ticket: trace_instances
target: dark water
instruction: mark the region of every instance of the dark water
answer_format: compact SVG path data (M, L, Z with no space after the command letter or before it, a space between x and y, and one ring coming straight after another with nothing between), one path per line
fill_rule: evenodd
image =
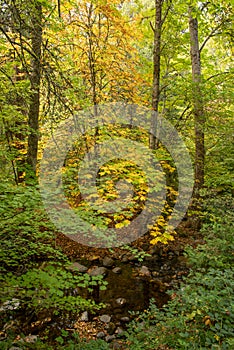
M96 289L92 294L92 296L96 302L101 302L106 304L106 307L99 312L101 314L105 313L111 315L113 319L118 320L122 317L129 316L129 311L141 311L145 309L149 306L150 299L154 298L156 305L160 308L168 301L169 297L166 291L163 280L151 277L142 277L137 274L137 267L134 265L121 263L117 265L121 268L121 274L116 274L110 269L105 279L108 282L107 289L103 291ZM171 265L170 271L165 272L167 281L172 279L171 275L174 273L174 269ZM153 266L149 262L148 265L151 269L160 271L160 266ZM123 299L123 304L117 302L119 298ZM170 262L172 263L174 267L174 263Z

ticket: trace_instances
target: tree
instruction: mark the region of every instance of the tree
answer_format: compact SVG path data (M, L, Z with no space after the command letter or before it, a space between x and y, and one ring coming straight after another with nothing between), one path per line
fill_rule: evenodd
M159 109L160 87L160 81L161 47L161 43L162 19L162 8L163 0L155 0L155 25L153 29L154 34L154 38L153 61L153 76L152 99L152 108L155 113L152 114L152 131L150 135L150 148L155 149L158 145L158 140L156 140L155 131L157 128L157 114Z
M27 163L30 167L34 174L36 174L37 158L38 149L39 127L39 120L40 98L41 67L41 61L42 39L42 5L40 1L35 1L31 9L32 12L31 17L32 24L31 31L31 71L29 76L30 84L30 91L28 119L29 133L28 140L27 159Z
M140 78L135 67L137 63L137 53L133 45L133 40L132 29L123 15L120 10L121 1L95 1L93 0L88 3L83 1L70 3L71 8L68 12L65 7L61 15L65 25L64 35L68 44L66 48L66 53L72 58L73 74L80 77L84 92L84 100L79 101L81 108L91 104L95 106L100 103L106 102L121 101L136 102L140 100L136 89L140 84ZM134 22L130 24L134 27Z
M194 118L195 140L195 178L194 195L194 199L198 198L200 191L204 184L204 170L205 154L204 135L204 131L205 119L201 85L202 84L201 71L201 65L199 45L198 32L198 21L193 14L193 10L190 6L189 11L189 20L190 42L190 50L192 67L193 95L193 110Z

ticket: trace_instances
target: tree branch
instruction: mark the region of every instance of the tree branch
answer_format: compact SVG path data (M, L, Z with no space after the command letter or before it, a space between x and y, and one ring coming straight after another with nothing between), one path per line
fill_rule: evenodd
M213 29L211 32L204 41L201 46L199 50L200 54L201 52L209 40L213 37L219 33L216 33L217 30L222 26L223 22L222 22L220 23L214 28Z

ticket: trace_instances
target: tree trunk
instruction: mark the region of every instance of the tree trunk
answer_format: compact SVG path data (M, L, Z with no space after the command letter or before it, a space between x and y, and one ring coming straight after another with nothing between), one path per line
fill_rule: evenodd
M198 34L198 23L197 18L192 17L192 10L190 7L189 12L189 20L190 42L190 49L192 68L193 97L193 108L194 120L195 142L195 181L193 197L193 209L199 210L200 204L200 191L204 184L204 168L205 156L204 133L204 128L205 120L203 104L201 85L201 64L199 47Z
M162 17L162 8L163 0L155 0L155 11L156 11L155 15L154 38L153 62L153 80L152 103L152 108L155 113L152 113L151 126L151 132L149 140L149 145L151 149L155 149L158 147L157 130L157 116L159 104L160 92L160 67L161 45L161 39Z
M32 50L30 82L31 92L28 117L29 132L28 141L27 163L29 166L29 171L32 171L35 176L36 172L38 147L39 118L40 94L41 68L41 57L42 35L42 6L40 1L36 1L34 6L32 6L32 18L31 41Z
M195 182L196 182L195 186L199 191L204 184L204 162L205 158L204 137L204 126L205 120L203 106L201 86L201 65L199 48L198 35L198 22L196 18L192 18L190 13L189 26L190 33L191 55L192 69L193 91L193 110L194 114L195 136Z

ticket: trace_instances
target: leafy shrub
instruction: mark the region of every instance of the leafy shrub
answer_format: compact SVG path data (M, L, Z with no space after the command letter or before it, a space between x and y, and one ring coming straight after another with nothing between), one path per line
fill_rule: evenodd
M54 238L54 228L48 219L41 203L39 192L36 187L13 186L4 182L0 184L0 236L2 248L0 255L1 266L2 272L6 272L10 270L16 273L25 271L30 267L41 261L47 260L66 261L66 257L55 247Z
M210 214L203 229L207 243L199 246L195 249L187 248L186 253L189 259L191 266L191 271L177 291L171 291L171 300L160 311L152 302L150 308L141 315L138 316L138 320L132 323L127 332L127 343L129 343L127 349L160 349L160 346L168 346L172 349L232 349L234 342L234 298L233 294L234 286L232 230L233 216L231 209L233 201L232 197L229 196L224 198L217 198L210 200L207 209Z
M6 320L10 317L13 312L16 318L15 310L36 315L42 311L49 310L51 314L57 314L64 311L68 312L72 311L77 314L82 310L89 310L99 308L92 300L86 300L87 293L91 291L96 286L101 289L105 289L106 283L101 276L91 277L86 274L83 275L78 272L73 272L68 269L70 263L68 259L54 244L55 234L54 228L49 221L41 203L39 192L36 187L13 186L8 183L2 183L0 186L0 214L2 219L0 223L2 250L0 255L2 262L2 273L1 303L8 302L17 301L17 308L9 308L2 306L6 313Z
M10 273L6 279L3 286L3 300L15 299L19 301L22 309L32 309L36 314L41 311L47 309L51 309L56 315L61 311L73 311L76 313L83 310L98 308L93 301L87 300L83 297L79 295L74 295L73 291L77 290L80 288L85 288L89 291L92 291L93 286L99 285L103 288L101 276L91 277L87 274L74 274L59 267L49 265L42 269L32 269L20 276L14 276Z
M80 339L78 334L74 333L70 336L67 331L63 330L61 332L61 336L57 338L57 342L56 346L47 344L40 339L33 343L29 343L20 341L21 342L16 342L13 340L7 340L0 343L0 350L8 350L12 346L16 346L23 350L54 350L52 349L61 350L109 350L110 348L108 344L103 340L95 340L97 341L91 340L89 341Z

